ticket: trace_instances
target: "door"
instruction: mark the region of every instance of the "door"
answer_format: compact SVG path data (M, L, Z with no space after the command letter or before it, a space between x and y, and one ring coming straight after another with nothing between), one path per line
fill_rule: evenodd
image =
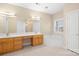
M16 17L13 17L9 16L7 20L8 24L7 28L8 26L8 32L11 33L16 33L16 20L17 22Z
M6 21L6 17L4 15L0 14L0 34L3 33L5 33L7 28Z
M79 44L78 40L79 42L78 38L79 40L78 36L79 34L78 29L78 25L79 27L78 22L79 12L72 12L66 15L66 29L65 27L66 31L66 45L67 49L69 49L76 52L79 52L79 45L78 42Z
M17 23L17 33L25 33L25 23L22 21L18 20Z
M40 20L33 20L33 32L37 32L36 33L40 32Z

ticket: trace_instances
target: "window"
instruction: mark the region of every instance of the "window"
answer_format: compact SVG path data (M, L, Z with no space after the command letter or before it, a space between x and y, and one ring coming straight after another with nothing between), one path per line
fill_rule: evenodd
M54 21L54 32L63 32L64 23L63 18L61 18Z

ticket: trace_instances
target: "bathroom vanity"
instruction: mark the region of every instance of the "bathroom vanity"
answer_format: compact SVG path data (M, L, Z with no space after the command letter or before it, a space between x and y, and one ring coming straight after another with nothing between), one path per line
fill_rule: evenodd
M25 44L25 40L29 39L31 44L31 46L35 46L43 44L43 35L41 34L22 34L18 35L10 35L6 37L0 37L0 54L4 54L5 53L10 52L21 49L25 47L24 44Z

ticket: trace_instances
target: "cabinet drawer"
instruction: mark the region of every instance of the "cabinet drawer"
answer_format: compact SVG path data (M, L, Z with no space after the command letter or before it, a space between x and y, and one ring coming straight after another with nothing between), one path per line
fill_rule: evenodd
M22 40L16 41L15 39L14 44L14 45L19 44L23 44L23 41Z
M20 40L19 42L14 42L14 45L23 44Z
M22 41L22 39L20 38L15 38L14 41Z
M24 39L31 39L33 37L31 36L25 36Z
M15 38L14 41L14 45L19 44L23 44L23 42L22 38Z
M43 35L36 35L34 36L32 37L34 38L43 38Z
M14 45L14 50L17 50L22 48L22 45L20 44L16 44L18 45Z

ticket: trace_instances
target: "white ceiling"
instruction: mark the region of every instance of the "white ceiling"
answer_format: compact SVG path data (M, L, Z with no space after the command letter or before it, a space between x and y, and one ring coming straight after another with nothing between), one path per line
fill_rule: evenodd
M13 5L21 6L22 7L30 9L37 11L44 12L49 14L53 14L57 12L62 10L64 6L64 4L62 3L14 3ZM49 8L44 8L47 7Z

